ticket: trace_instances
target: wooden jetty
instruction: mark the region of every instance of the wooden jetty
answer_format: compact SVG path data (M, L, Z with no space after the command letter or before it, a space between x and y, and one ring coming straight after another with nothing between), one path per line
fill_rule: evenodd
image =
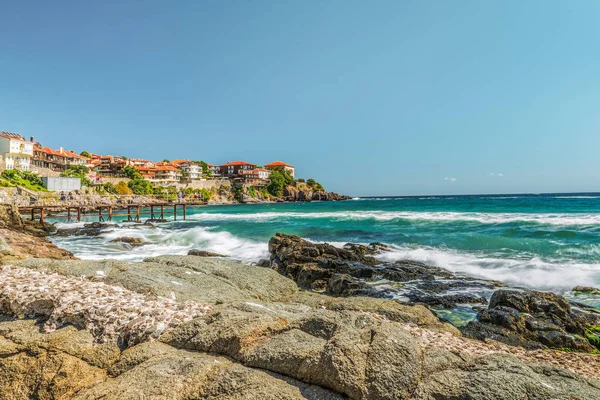
M32 221L38 220L43 223L48 216L48 213L55 212L61 212L62 215L52 215L52 218L65 219L80 222L83 216L97 216L99 222L112 221L114 217L126 217L126 221L133 222L140 222L143 208L149 210L143 214L150 214L149 221L157 221L164 220L166 216L173 216L174 221L180 216L186 221L187 207L197 205L203 205L206 203L153 203L151 204L141 204L121 206L105 205L96 205L92 206L74 205L70 204L66 205L20 206L18 208L21 214L29 215ZM89 208L96 208L96 213L84 213L83 210Z

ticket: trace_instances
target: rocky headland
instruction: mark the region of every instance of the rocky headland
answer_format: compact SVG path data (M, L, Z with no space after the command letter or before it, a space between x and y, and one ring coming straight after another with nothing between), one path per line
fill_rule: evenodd
M6 221L0 233L7 243L0 268L0 399L423 399L600 399L600 359L582 346L578 352L553 350L538 337L495 322L504 319L489 316L491 310L515 309L524 320L513 319L515 326L535 333L543 331L586 337L574 331L580 327L589 332L597 321L593 312L573 307L557 296L498 288L499 283L465 279L433 267L411 262L383 264L374 257L385 245L347 245L345 249L307 242L297 237L278 234L269 243L271 258L254 267L202 252L188 256L160 256L136 263L75 260L69 253L62 253L43 236L36 236L23 226L9 228ZM524 347L517 342L507 344L502 335L471 339L427 309L432 303L447 307L465 300L447 296L462 285L487 285L494 295L477 303L482 314L476 323L505 330L540 345ZM391 290L370 291L368 284L383 277L416 293L402 300L392 299ZM26 249L6 239L16 231L48 250L27 255ZM438 297L434 303L424 296Z

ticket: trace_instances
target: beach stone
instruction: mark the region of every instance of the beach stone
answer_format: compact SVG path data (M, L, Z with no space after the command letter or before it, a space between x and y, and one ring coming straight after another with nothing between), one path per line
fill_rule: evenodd
M192 249L186 254L190 256L209 257L227 257L227 256L217 253L201 250Z

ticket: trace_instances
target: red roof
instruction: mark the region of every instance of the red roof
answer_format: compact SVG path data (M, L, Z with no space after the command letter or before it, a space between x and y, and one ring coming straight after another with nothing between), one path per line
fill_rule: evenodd
M221 167L234 166L239 166L246 165L255 166L255 164L253 164L243 161L232 161L234 162L229 162L225 164L221 165Z
M155 171L153 172L160 171L178 171L179 169L175 167L167 165L162 165L164 166L150 167L144 167L136 166L135 168L140 171L146 171L150 172Z
M54 150L50 148L46 147L36 149L47 154L62 156L73 158L77 158L87 160L89 159L80 155L73 152L62 149Z
M172 160L171 163L175 165L181 164L183 163L187 163L191 161L187 160Z
M266 164L265 167L275 167L279 166L295 168L293 166L284 162L280 161L276 161L269 164Z

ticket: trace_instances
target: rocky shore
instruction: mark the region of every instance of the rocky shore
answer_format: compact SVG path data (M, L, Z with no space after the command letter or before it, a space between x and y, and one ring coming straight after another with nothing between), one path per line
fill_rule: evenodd
M501 325L505 329L542 346L508 345L488 336L478 340L463 335L457 328L440 320L426 307L432 302L423 296L437 296L436 304L450 306L464 300L447 297L460 285L486 285L493 293L488 308L482 299L478 323L499 328L502 314L491 311L522 310L514 325L542 333L542 322L547 324L544 332L568 331L598 320L555 296L497 288L500 283L465 279L423 264L404 262L384 266L374 257L386 247L382 245L349 245L343 249L306 242L297 237L278 234L269 243L271 258L254 267L200 252L189 256L160 256L137 263L113 261L83 261L61 252L43 236L33 236L25 226L11 228L15 214L4 209L1 235L5 239L16 231L47 250L29 254L12 241L0 259L0 399L347 399L600 399L600 360L596 354L552 350L537 337ZM382 277L416 292L402 303L391 298L392 291L369 291L369 283Z

